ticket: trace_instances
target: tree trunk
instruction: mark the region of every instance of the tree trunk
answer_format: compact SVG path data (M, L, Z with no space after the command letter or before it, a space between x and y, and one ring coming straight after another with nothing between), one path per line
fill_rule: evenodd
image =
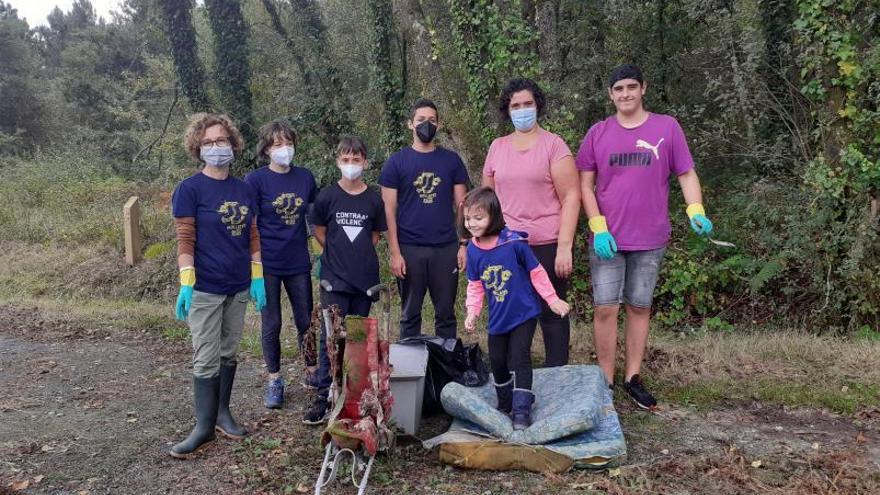
M384 105L385 135L384 144L389 151L405 145L405 135L399 131L404 121L403 98L404 93L403 82L395 71L392 56L392 41L395 37L394 18L392 6L390 0L367 0L370 17L371 40L370 65L372 72L372 84L383 97Z
M191 12L192 2L177 0L162 0L161 6L165 24L165 33L171 46L171 52L179 85L185 96L192 110L199 112L209 111L211 107L205 88L205 77L203 68L197 54L197 44L191 18Z
M248 59L248 28L237 0L206 0L205 4L214 37L214 50L217 63L214 72L225 110L234 118L245 140L247 150L245 160L250 161L254 158L251 153L256 140L252 111L252 96L250 88L250 69Z

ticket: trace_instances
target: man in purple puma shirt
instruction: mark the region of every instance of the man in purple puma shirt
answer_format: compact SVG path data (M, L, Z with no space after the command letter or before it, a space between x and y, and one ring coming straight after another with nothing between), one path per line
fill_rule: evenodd
M594 310L594 341L599 362L609 383L613 385L617 339L617 323L620 304L625 303L626 315L625 331L626 347L624 389L641 408L653 409L657 402L642 384L639 373L647 342L653 292L671 229L668 209L669 177L674 174L681 186L692 228L698 235L710 235L713 226L705 215L698 176L682 129L674 117L648 112L642 103L647 87L639 67L627 64L614 69L611 76L608 93L616 108L616 114L592 126L584 137L576 158L576 165L580 172L582 197L593 239L590 255Z

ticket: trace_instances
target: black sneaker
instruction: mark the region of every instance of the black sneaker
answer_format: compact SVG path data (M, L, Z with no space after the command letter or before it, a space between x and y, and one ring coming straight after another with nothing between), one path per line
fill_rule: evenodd
M639 375L637 374L631 377L629 381L624 382L623 387L626 392L630 397L641 409L652 410L656 407L657 402L653 396L645 389Z
M317 397L310 408L303 417L302 423L309 425L315 425L323 423L325 421L328 410L328 403L326 399L319 397Z

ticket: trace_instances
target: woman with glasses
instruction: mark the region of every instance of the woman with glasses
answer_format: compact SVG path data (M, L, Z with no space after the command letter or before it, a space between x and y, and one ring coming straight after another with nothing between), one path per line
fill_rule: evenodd
M172 447L170 456L184 459L215 437L215 431L232 439L242 439L248 432L236 422L228 409L237 365L236 354L242 334L246 306L249 299L255 300L257 311L261 311L266 299L263 279L259 237L255 220L258 206L254 191L247 183L230 175L228 168L243 148L243 138L227 115L199 113L192 117L184 137L184 146L191 158L202 166L199 172L181 182L174 191L172 201L178 244L178 263L180 271L180 290L176 305L176 318L188 321L194 350L193 365L193 386L196 426L186 439Z

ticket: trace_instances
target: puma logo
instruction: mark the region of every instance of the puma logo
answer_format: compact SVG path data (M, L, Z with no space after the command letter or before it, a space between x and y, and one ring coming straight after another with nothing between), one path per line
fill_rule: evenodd
M655 158L659 160L659 148L660 144L664 141L664 138L661 138L656 145L652 145L649 143L641 139L637 140L636 145L637 148L642 148L651 150L654 154Z

